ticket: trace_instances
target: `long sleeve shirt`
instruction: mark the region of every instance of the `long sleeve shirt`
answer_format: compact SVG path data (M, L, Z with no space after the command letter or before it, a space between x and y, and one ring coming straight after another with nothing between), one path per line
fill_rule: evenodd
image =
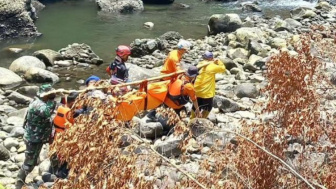
M217 64L213 61L208 65L202 68L199 72L199 74L196 79L194 85L196 96L200 98L211 98L215 96L215 74L225 72L225 67L223 62L219 60L217 60ZM199 65L203 65L208 63L210 62L206 60L199 62Z

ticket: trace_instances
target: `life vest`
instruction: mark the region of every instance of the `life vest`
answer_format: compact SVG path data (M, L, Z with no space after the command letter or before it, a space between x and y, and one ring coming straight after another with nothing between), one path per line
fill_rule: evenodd
M70 110L70 108L63 106L59 106L57 110L57 112L55 117L53 121L56 133L62 132L67 128L64 123L71 122L73 123L72 119L70 120L67 119L67 114Z
M176 80L172 81L173 82L169 84L168 93L168 98L172 100L175 104L179 106L187 104L189 102L189 98L188 95L183 95L184 83L184 81L178 78Z

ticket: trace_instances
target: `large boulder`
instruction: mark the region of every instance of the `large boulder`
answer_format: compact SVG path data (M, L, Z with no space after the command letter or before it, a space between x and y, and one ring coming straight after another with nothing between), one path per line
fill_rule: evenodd
M158 39L135 39L135 41L131 43L131 56L134 57L140 57L146 55L152 54L155 50L162 50L166 49L166 45L165 44L162 40Z
M214 35L223 32L233 32L242 27L242 22L238 14L216 14L211 16L209 21L208 24L208 34L210 35Z
M221 112L227 113L230 112L235 112L240 110L241 108L239 104L228 98L223 97L221 96L217 96L217 94L214 98L214 102L213 104L215 108L219 108Z
M61 54L53 50L49 49L42 49L44 50L40 50L33 53L33 57L34 56L38 58L44 62L45 64L45 65L49 66L53 66L54 65L54 61L62 59L62 58Z
M1 74L0 81L0 87L13 87L21 84L22 80L23 81L21 77L16 74L12 71L5 68L0 67L0 76Z
M33 56L24 56L17 59L12 62L9 68L10 70L16 73L25 73L29 68L34 67L45 69L46 67L44 63L37 58Z
M154 148L156 151L164 156L169 157L179 156L182 152L181 149L180 145L181 146L182 139L179 137L177 137L173 136L164 141L159 141L161 140L156 141L154 145Z
M33 100L33 99L23 95L17 92L13 91L7 98L10 100L12 100L19 104L27 104L31 101Z
M32 67L27 70L24 76L27 81L39 83L55 83L59 82L59 77L55 74L51 72L40 68Z
M240 58L243 59L248 59L249 55L249 52L246 50L242 48L239 48L235 49L230 49L228 52L228 56L232 59Z
M249 41L253 40L263 42L265 41L265 33L260 29L256 27L251 28L247 27L243 27L236 30L235 34L236 34L237 41L245 45L247 45Z
M106 12L111 13L109 12L125 13L140 12L144 10L144 8L142 0L96 0L98 6L102 12Z
M81 63L85 63L94 64L98 65L103 63L103 60L100 58L92 51L90 46L86 44L82 44L74 43L75 44L67 45L69 46L58 51L62 55L63 59L69 60L73 60Z
M34 20L36 17L35 8L33 8L31 4L31 0L1 0L0 3L0 40L8 38L24 37L31 36L36 36L40 35L37 30L34 24Z
M312 9L304 7L298 7L300 8L296 8L290 11L291 15L292 18L298 20L304 19L307 18L312 18L318 15L312 10Z
M150 78L156 76L160 74L158 69L154 70L155 69L150 70L150 69L143 68L139 66L132 64L126 63L126 65L129 70L129 80L132 81L136 81L145 79Z
M142 122L140 125L139 129L140 135L141 136L146 138L153 139L160 137L163 135L163 128L160 122L151 122L145 123L147 122Z
M259 92L254 84L250 83L245 83L238 85L236 89L236 96L240 98L246 97L251 98L256 98L259 94Z
M184 37L179 33L175 31L169 31L165 33L158 38L163 39L168 41L173 40L178 40Z

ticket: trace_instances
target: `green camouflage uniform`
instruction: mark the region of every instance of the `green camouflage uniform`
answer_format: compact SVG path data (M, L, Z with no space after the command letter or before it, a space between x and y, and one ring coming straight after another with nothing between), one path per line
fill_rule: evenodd
M45 102L40 98L36 97L30 104L28 108L27 113L24 124L25 132L24 136L24 140L26 145L25 156L25 160L21 170L19 171L17 185L16 183L16 188L21 188L28 173L30 173L36 165L40 152L42 148L43 144L48 142L52 131L52 124L51 115L55 107L55 102L51 100ZM41 95L44 91L45 92L52 90L51 85L47 84L41 86L37 95Z

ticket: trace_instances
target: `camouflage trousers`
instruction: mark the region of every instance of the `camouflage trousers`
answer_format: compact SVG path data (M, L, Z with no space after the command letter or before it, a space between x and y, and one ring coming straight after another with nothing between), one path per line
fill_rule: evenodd
M25 172L31 172L37 164L38 159L43 145L43 143L34 143L27 141L25 141L26 148L25 153L25 159L24 163L22 167Z

